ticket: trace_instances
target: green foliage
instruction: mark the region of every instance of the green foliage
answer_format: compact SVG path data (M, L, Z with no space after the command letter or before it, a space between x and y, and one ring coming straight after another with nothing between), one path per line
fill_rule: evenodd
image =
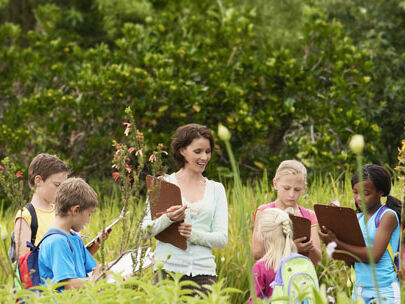
M35 7L36 28L26 32L8 23L0 25L0 41L4 41L6 46L0 48L0 117L0 156L9 155L26 165L37 152L56 152L72 164L74 171L105 176L110 174L111 138L123 138L123 108L131 106L137 126L151 139L150 144L162 143L168 147L170 136L179 125L191 122L202 123L214 129L220 121L228 126L234 135L231 139L237 161L241 164L242 173L259 174L264 167L274 168L280 159L298 157L313 169L345 168L349 159L347 141L353 132L362 134L371 142L380 137L378 125L369 124L358 100L369 97L369 74L372 66L367 52L354 46L338 22L328 21L324 15L312 10L297 9L297 14L302 14L302 31L295 30L299 47L264 44L260 32L265 28L254 4L245 4L231 8L231 2L187 1L168 3L125 1L120 3L100 1L91 6L88 1L73 3L68 11L57 1L42 2ZM219 153L218 166L228 166L228 159L218 144ZM366 154L372 158L377 148L371 143ZM133 17L115 18L124 10ZM214 168L209 168L209 176L218 174ZM273 5L271 11L275 13L279 6ZM145 6L144 14L136 14Z
M404 22L405 18L405 7L403 1L395 0L382 1L378 0L365 1L361 0L340 1L332 0L325 1L314 1L321 3L328 15L328 20L338 20L344 25L344 29L354 41L356 46L368 52L373 65L369 78L369 89L371 94L368 99L359 100L366 117L370 124L374 124L381 131L381 143L378 148L378 159L387 161L393 167L396 163L396 154L402 138L404 138L403 129L405 106L405 42L403 38L405 34Z

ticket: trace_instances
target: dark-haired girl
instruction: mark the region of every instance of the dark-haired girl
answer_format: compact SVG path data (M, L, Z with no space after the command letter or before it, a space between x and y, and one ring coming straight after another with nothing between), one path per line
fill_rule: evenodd
M400 303L400 288L393 259L395 254L398 254L400 235L400 222L401 202L397 199L389 195L391 188L391 178L388 172L382 167L378 165L371 164L363 166L361 183L357 173L353 177L351 181L356 208L361 211L361 205L362 203L360 189L361 184L364 192L364 201L367 212L358 214L360 226L367 246L372 247L372 253L375 264L379 292L381 297L382 303ZM354 263L355 275L356 275L355 288L353 295L364 299L365 303L377 303L377 292L369 259L367 248L347 244L337 239L334 233L323 226L326 233L320 232L320 237L326 244L330 242L336 242L339 248L350 252L359 258L362 262L358 262ZM388 197L384 207L381 202L381 197ZM392 256L389 251L390 247L392 250ZM366 230L368 231L369 243L368 240Z
M164 179L180 187L182 198L182 205L174 206L167 213L152 221L149 213L144 219L143 227L151 226L153 235L157 234L169 227L172 223L185 220L179 226L179 233L187 239L187 250L182 250L168 243L157 241L155 259L164 263L162 276L166 277L168 272L178 272L183 274L182 280L192 280L200 286L210 284L216 281L216 266L212 248L224 248L228 239L228 215L226 193L222 184L205 178L203 174L210 160L214 144L213 136L207 127L196 124L189 124L178 128L173 136L171 144L171 151L175 162L179 170L169 175L165 175ZM202 287L200 291L207 292Z

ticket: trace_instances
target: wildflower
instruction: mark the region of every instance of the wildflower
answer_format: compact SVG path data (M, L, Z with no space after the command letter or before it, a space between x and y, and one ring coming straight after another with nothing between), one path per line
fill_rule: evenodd
M112 175L115 182L118 180L119 176L119 172L113 172Z
M231 133L230 132L224 125L220 124L218 126L218 135L221 140L225 141L229 141L231 137Z
M19 172L16 172L16 177L19 178L23 178L23 173L22 175L21 171L17 171Z
M130 131L131 123L125 122L122 124L127 127L126 128L124 132L125 136L129 136L128 135Z
M166 155L168 155L168 152L163 150L161 152Z
M142 149L140 149L136 151L135 155L138 156L138 155L142 157L143 156L143 152Z
M130 154L136 149L132 147L131 147L128 149L128 153Z
M0 236L1 240L6 240L8 237L8 233L5 227L1 224L0 225Z
M133 170L132 169L126 162L124 165L128 173L129 173Z
M155 154L151 154L149 158L149 162L153 162L152 163L156 161L157 159L156 155Z
M113 163L112 168L117 169L118 169L118 167L115 163L114 165Z
M351 139L349 144L350 148L354 153L359 154L363 151L364 147L364 138L362 135L356 134L351 138Z
M335 302L335 298L329 295L328 296L329 303L333 303L334 304Z
M328 257L332 257L332 255L334 252L337 246L336 242L332 242L328 243L328 244L326 248L326 250Z
M221 262L225 262L225 257L223 257L225 256L221 257Z
M138 141L143 141L144 139L144 138L143 134L139 132L140 133L137 133L136 137Z
M5 171L5 170L4 166L0 165L0 171Z

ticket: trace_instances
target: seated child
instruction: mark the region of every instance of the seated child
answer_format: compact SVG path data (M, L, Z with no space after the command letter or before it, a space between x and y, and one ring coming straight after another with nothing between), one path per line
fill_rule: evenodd
M287 212L281 210L277 208L268 208L263 210L257 225L259 238L263 245L265 253L263 257L255 263L252 270L256 296L261 299L270 298L273 292L273 288L269 285L275 280L276 273L282 259L297 251L296 245L294 244L293 237L292 223ZM251 296L248 303L252 303L252 298Z
M44 239L40 246L38 262L41 283L44 284L46 279L50 279L52 283L62 282L66 283L63 288L67 289L80 288L88 278L87 274L93 270L97 265L95 261L84 245L82 240L78 234L73 231L81 231L87 223L89 223L91 215L95 209L98 202L96 193L82 178L69 178L60 185L56 195L55 204L55 220L52 229L57 229L66 235L54 234Z

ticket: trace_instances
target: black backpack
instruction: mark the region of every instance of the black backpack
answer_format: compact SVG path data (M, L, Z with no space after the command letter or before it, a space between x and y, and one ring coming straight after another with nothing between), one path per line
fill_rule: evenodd
M31 243L35 245L36 236L38 229L38 221L36 213L34 206L30 203L28 203L25 207L29 212L31 216L31 226L30 224L31 232ZM10 246L8 252L9 258L12 264L16 261L16 256L15 239L14 230L11 235L11 241Z

